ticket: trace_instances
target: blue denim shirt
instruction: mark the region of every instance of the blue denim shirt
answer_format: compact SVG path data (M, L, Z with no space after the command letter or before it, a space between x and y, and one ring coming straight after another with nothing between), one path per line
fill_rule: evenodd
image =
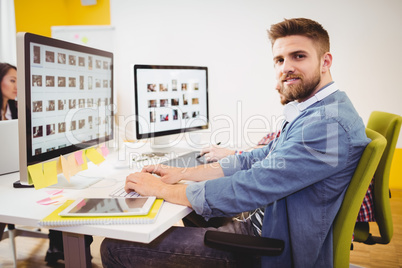
M333 243L332 224L343 200L344 195L362 153L369 141L365 133L365 126L349 99L344 92L337 91L309 107L284 128L279 138L261 149L222 159L220 163L224 173L224 177L213 180L190 184L185 192L195 211L206 218L225 216L233 216L241 212L253 210L259 207L265 207L265 212L261 236L281 239L285 241L285 251L279 256L262 258L262 267L333 267Z

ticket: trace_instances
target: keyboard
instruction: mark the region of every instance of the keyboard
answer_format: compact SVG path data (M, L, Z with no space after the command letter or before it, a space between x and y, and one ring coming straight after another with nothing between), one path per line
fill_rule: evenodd
M161 164L177 167L183 167L181 168L199 166L197 165L205 164L205 161L203 157L197 158L199 156L199 152L197 151L193 151L186 154L179 156L176 158L161 162ZM140 197L141 195L134 191L129 193L125 193L124 186L121 186L109 194L109 196L114 197L123 197L127 198L134 197Z
M125 186L123 186L116 189L112 192L109 195L109 196L114 197L123 197L128 198L141 197L141 195L134 191L130 192L131 193L126 193L124 187Z

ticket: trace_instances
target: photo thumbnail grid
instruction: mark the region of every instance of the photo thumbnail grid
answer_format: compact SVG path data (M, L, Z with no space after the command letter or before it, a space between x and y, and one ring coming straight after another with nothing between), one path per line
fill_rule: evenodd
M200 115L199 106L200 102L198 94L187 93L193 91L197 92L199 89L199 83L181 83L178 90L177 79L172 79L170 84L162 83L157 84L155 83L151 83L147 84L147 100L149 111L149 123L166 122L170 120L174 120L196 118ZM170 90L173 92L182 92L178 94L167 96L162 93L167 92ZM192 107L188 109L180 109L184 107ZM153 94L158 92L163 94Z
M59 48L38 44L31 44L31 79L30 84L31 88L32 148L32 155L36 155L68 146L72 144L81 143L108 136L112 131L111 105L113 100L112 95L112 63L110 58Z
M135 78L135 86L136 110L138 118L137 127L139 135L145 135L170 131L178 131L189 128L194 128L205 126L208 121L207 79L207 70L203 67L177 66L160 66L134 65Z

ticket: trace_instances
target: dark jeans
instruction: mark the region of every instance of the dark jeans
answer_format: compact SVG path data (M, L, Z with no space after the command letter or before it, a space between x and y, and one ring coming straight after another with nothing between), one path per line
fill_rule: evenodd
M249 221L243 222L235 221L230 218L214 218L207 222L193 212L182 221L186 227L173 227L148 244L117 240L107 238L102 242L101 249L102 262L104 267L189 267L193 268L200 267L239 267L240 256L243 262L244 256L207 247L204 244L204 235L207 230L212 230L216 229L220 231L253 235L251 224ZM260 265L259 258L250 258L246 267L251 267L256 264Z

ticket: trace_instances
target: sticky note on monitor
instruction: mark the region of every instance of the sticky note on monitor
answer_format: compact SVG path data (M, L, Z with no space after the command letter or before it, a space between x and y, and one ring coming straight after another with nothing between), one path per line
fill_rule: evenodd
M89 148L91 149L87 149L85 152L86 157L95 164L98 165L104 161L105 159L102 155L102 154L98 152L95 148Z
M43 164L41 163L29 166L28 167L28 172L32 181L34 185L35 189L40 189L54 184L57 183L57 174L56 161L51 161L53 162L47 162Z

